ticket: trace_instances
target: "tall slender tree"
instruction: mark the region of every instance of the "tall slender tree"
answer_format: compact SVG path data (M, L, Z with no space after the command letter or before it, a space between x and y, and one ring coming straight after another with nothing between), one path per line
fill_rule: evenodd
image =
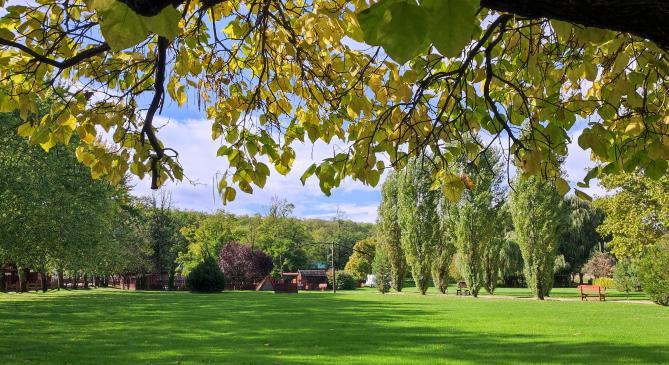
M439 241L436 246L432 261L432 277L435 288L444 295L447 291L449 279L449 270L456 251L454 226L452 216L453 210L452 205L455 204L446 199L440 199L439 212L439 231L438 233Z
M524 261L524 272L527 284L537 298L542 300L549 294L553 284L554 265L557 252L558 229L563 223L566 218L563 199L556 191L552 183L533 176L522 176L516 179L510 202L511 212L517 241L520 247Z
M400 174L398 184L399 221L401 230L401 245L417 288L422 294L426 293L431 272L431 264L435 249L440 240L439 233L439 217L437 211L440 195L439 191L432 188L432 172L428 162L421 158L417 158L412 160Z
M485 286L490 292L494 291L494 285L491 281L496 281L496 275L485 275L497 269L501 247L497 242L504 233L499 217L499 211L502 203L504 191L501 187L501 171L500 158L497 151L487 150L483 157L478 165L466 165L463 170L466 176L470 176L477 182L474 186L464 191L458 204L453 206L455 225L455 240L458 251L458 267L473 296L477 296L481 288Z
M377 221L379 240L379 245L387 254L387 258L390 264L391 287L397 292L401 292L406 274L407 266L406 259L401 244L401 229L399 221L398 188L398 175L395 173L390 173L382 186L381 199L381 203L378 210L378 221Z

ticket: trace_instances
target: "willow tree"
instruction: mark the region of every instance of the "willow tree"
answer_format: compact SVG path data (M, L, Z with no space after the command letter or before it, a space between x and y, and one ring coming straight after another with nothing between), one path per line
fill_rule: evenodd
M552 182L533 177L526 177L520 176L515 182L510 198L510 209L515 231L515 237L520 247L524 262L524 272L527 284L537 298L542 300L549 294L553 284L554 267L557 251L558 230L566 221L566 212L562 198L557 192Z
M406 274L407 265L404 253L401 244L401 230L398 213L399 209L398 200L398 175L394 173L390 173L383 184L381 191L381 202L378 209L378 219L377 223L380 249L386 252L387 259L390 264L390 278L391 286L396 292L401 292Z
M154 189L171 179L184 178L177 151L161 140L156 118L166 106L197 108L211 125L213 139L222 142L217 154L228 160L218 186L224 201L234 200L238 190L249 193L264 186L272 169L284 175L294 166L296 144L319 141L344 146L331 156L306 168L302 180L316 175L325 194L347 177L375 186L388 163L400 170L410 157L432 154L444 185L458 177L449 171L464 154L472 163L493 143L504 143L525 174L561 176L552 154L567 155L568 132L579 117L589 122L577 142L603 164L588 174L583 185L596 176L638 168L650 177L665 174L669 157L666 106L669 35L665 32L669 9L663 0L573 1L564 4L543 0L381 0L376 2L336 0L42 0L10 6L0 0L0 111L18 110L23 121L18 132L46 150L79 134L77 156L96 175L117 182L128 172L140 177L149 176ZM475 143L464 137L481 132L492 136L491 143ZM37 117L37 104L46 99L54 101L46 115ZM98 139L102 130L115 148L104 148ZM462 184L449 184L454 195L466 187ZM521 134L521 125L527 125L533 133ZM351 39L371 45L365 48Z
M439 218L437 208L440 196L439 190L433 188L432 170L426 160L417 158L412 160L398 176L398 190L399 222L401 230L401 245L416 286L422 294L426 293L431 273L431 264L436 246L440 243L439 228Z

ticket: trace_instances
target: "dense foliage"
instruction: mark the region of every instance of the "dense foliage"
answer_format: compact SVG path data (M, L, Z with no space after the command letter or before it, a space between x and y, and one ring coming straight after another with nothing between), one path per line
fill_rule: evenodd
M473 296L477 296L480 289L485 286L489 293L493 293L496 286L499 269L499 258L502 248L502 238L505 233L503 227L501 206L503 202L504 192L500 187L502 179L500 159L499 155L493 151L489 151L479 165L466 166L465 171L476 179L476 185L465 190L458 203L451 206L453 223L453 234L458 252L458 266Z
M641 290L641 284L639 278L639 267L638 260L625 259L617 262L617 263L614 269L613 278L617 289L627 293Z
M253 285L259 282L272 272L273 265L272 258L261 250L253 250L250 246L237 243L229 243L221 248L219 255L219 265L225 275L228 285L236 289L248 289L253 288Z
M524 271L527 284L537 298L542 299L549 294L553 284L554 265L557 253L557 246L558 230L565 219L564 203L552 185L535 177L522 177L517 179L510 197L510 209L514 227L516 240L520 247L524 262Z
M431 261L433 257L435 248L440 243L439 226L439 218L437 208L440 198L439 190L432 189L432 181L429 163L423 159L414 159L399 176L398 187L398 200L399 209L398 214L401 231L401 245L416 286L421 294L425 294L431 274Z
M357 280L353 276L346 272L341 270L335 271L336 290L353 290L358 287ZM328 274L328 286L333 288L333 279L330 271Z
M153 188L170 179L184 179L177 152L161 142L155 120L165 104L196 106L212 125L212 138L222 142L218 155L227 158L229 170L217 186L225 202L235 199L237 189L247 193L264 186L271 168L284 175L294 166L296 144L309 142L343 143L347 148L306 168L302 180L316 175L325 194L349 177L374 186L387 166L384 157L398 170L412 157L435 153L434 165L451 196L458 196L465 184L448 184L459 177L452 169L462 158L474 163L491 144L469 138L472 134L486 134L505 145L524 173L557 178L561 191L570 189L559 169L558 157L566 156L570 130L579 118L589 122L577 142L601 163L585 179L640 168L647 176L660 177L667 171L668 148L665 98L667 87L665 52L669 43L663 26L668 10L653 3L616 2L613 13L627 17L606 17L608 2L573 2L560 7L539 2L487 0L382 0L374 2L337 0L306 2L295 0L120 1L116 0L43 0L11 6L3 1L0 68L0 111L18 110L21 118L20 134L47 150L79 134L77 157L98 176L118 182L128 173L151 177ZM96 137L104 129L119 148L106 149ZM38 103L50 98L55 101L43 118L35 113Z
M602 249L604 240L597 229L602 223L604 219L604 214L602 210L594 206L588 201L574 197L567 198L567 207L569 211L567 226L560 230L558 253L563 256L568 265L568 271L579 274L579 281L583 283L583 267L595 248Z
M658 240L669 232L669 176L666 175L656 180L645 177L637 173L630 173L625 175L602 178L602 186L616 193L597 200L596 204L604 210L605 216L603 223L598 229L603 235L608 235L612 237L610 245L614 254L619 258L632 257L639 257L646 247L653 246Z
M372 270L375 277L375 284L378 291L383 294L388 292L390 290L392 282L391 278L393 274L388 251L381 247L382 246L377 246L373 262L372 263Z
M639 276L643 290L650 296L653 301L661 305L669 306L669 241L665 236L664 240L648 250L640 262Z
M610 254L605 252L597 251L591 257L585 265L584 264L583 270L587 273L597 278L601 277L605 277L609 278L613 276L614 268L616 264L615 258Z
M188 273L186 280L186 284L189 289L194 292L211 293L220 292L224 290L225 286L225 278L222 271L213 257L207 256Z
M375 237L373 237L357 242L353 247L353 252L345 266L344 271L348 273L357 280L366 280L367 275L372 273L372 264L376 250L377 245L377 241Z
M386 252L386 257L390 263L391 273L390 279L392 288L397 292L401 292L406 275L407 265L405 256L401 244L401 229L399 219L398 188L398 175L391 172L386 179L381 189L381 201L378 210L378 223L379 247Z

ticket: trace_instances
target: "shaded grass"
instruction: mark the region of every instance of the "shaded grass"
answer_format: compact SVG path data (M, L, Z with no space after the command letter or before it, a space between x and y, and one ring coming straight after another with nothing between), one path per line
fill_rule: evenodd
M410 293L399 295L381 295L369 290L337 293L301 293L297 295L276 295L272 293L240 292L205 294L150 292L127 292L100 289L87 291L65 291L42 294L0 294L0 364L452 364L537 364L669 364L669 309L652 305L588 302L541 302L529 300L490 300L434 295L423 297Z

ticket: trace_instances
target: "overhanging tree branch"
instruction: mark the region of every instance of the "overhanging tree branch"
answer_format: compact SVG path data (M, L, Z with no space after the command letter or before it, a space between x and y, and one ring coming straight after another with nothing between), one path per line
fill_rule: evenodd
M155 154L151 156L151 168L152 176L151 189L158 189L159 169L159 162L164 156L164 150L157 137L152 123L154 117L162 102L164 94L164 84L165 80L167 48L169 44L168 38L163 37L159 37L156 54L155 69L155 92L145 118L142 130L142 138L146 137L154 150Z
M481 0L480 5L490 9L514 14L529 18L546 18L564 21L590 27L594 27L628 33L652 41L665 50L669 50L669 27L666 22L669 17L669 2L665 0L565 0L558 2L551 0Z
M34 58L37 61L48 64L60 69L65 69L73 66L87 59L110 50L109 44L105 43L101 44L98 46L87 49L70 58L66 59L62 61L58 61L38 53L29 47L25 45L6 39L0 38L0 45L7 46L18 49Z

